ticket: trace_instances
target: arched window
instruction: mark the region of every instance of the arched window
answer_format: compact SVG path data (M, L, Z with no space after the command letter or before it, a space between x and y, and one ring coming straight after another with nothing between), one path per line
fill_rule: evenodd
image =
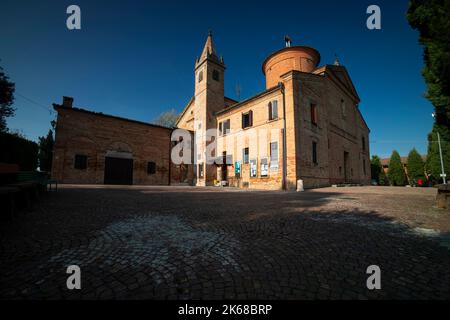
M203 71L200 71L198 77L198 82L201 82L203 79Z
M219 77L220 79L219 72L217 70L213 70L213 72L212 76L214 80L218 81L220 80Z
M342 117L346 117L346 105L344 100L342 98L341 101L341 107Z

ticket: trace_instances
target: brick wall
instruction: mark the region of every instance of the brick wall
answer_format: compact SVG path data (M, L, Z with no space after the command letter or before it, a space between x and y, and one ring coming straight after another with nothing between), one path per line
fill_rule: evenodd
M133 161L133 184L142 185L169 185L169 173L171 177L171 183L178 183L181 177L187 176L181 172L182 168L170 164L170 143L171 129L151 125L110 116L103 115L78 109L58 106L54 108L58 111L52 175L58 182L65 183L104 184L105 156L109 154L131 154ZM76 154L87 156L87 169L75 169L74 160ZM152 174L147 174L147 165L150 161L156 163L156 172ZM192 168L188 168L188 177L192 178Z
M254 100L250 101L217 116L217 123L230 119L231 132L228 135L218 136L217 145L217 153L219 157L225 151L232 159L232 164L228 165L227 169L228 175L228 181L231 186L262 189L282 189L282 168L283 150L282 137L283 119L282 95L281 90L277 89ZM278 142L278 168L270 168L270 142ZM256 177L250 177L250 163L246 164L243 163L243 148L249 148L249 160L256 160ZM278 108L278 118L273 120L269 120L268 103L277 100ZM242 129L242 115L252 110L253 124L250 128ZM261 176L261 159L266 159L269 166L268 177ZM241 162L241 172L238 178L235 174L235 161ZM217 166L217 176L220 180L222 176L222 166Z

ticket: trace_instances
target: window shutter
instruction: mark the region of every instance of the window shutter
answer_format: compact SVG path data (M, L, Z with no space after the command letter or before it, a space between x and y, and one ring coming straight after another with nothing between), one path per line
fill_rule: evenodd
M253 113L251 109L249 112L249 126L253 126Z
M278 117L278 101L276 100L275 99L272 103L272 119L277 119Z
M219 122L219 135L222 135L223 131L223 122Z
M242 120L242 124L240 125L242 125L242 129L244 129L245 125L244 122L244 118L245 118L244 114L241 115L242 119L240 120Z
M272 120L273 119L272 106L272 102L269 102L268 106L269 120Z

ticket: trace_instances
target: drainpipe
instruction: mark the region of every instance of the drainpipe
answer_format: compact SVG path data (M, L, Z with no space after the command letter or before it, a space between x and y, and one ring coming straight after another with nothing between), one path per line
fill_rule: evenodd
M172 163L171 156L172 140L171 140L174 129L172 129L169 139L169 158L168 175L168 186L172 185L171 184L171 167Z
M280 86L283 98L282 100L283 106L283 132L282 136L283 142L283 160L282 167L283 165L282 184L282 188L283 190L287 190L286 184L287 168L287 158L286 137L286 118L285 97L285 90L284 85L281 81L278 86Z

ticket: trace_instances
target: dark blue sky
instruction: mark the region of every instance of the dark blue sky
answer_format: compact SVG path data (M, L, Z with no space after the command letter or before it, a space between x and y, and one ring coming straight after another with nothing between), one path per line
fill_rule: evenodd
M239 82L242 99L264 90L265 83L261 68L262 61L272 52L284 46L283 35L290 34L294 45L309 45L319 50L322 57L321 64L333 63L335 52L349 72L361 99L360 108L371 130L370 141L371 153L387 157L395 147L403 156L414 146L422 153L426 153L426 136L432 125L432 106L423 96L425 85L421 75L422 62L422 48L418 45L418 33L411 29L406 20L407 1L272 1L80 1L9 1L2 0L0 7L0 63L16 84L16 116L8 121L10 129L21 129L27 137L34 139L46 133L54 116L48 110L53 102L60 103L63 95L74 96L75 106L143 121L151 121L163 110L174 108L180 112L193 94L194 83L193 74L194 60L201 52L208 30L212 28L217 51L224 56L226 67L226 95L236 99L235 87ZM69 31L66 27L66 7L71 4L80 5L82 13L82 31ZM371 4L379 4L382 12L382 30L371 31L366 28L366 8Z

